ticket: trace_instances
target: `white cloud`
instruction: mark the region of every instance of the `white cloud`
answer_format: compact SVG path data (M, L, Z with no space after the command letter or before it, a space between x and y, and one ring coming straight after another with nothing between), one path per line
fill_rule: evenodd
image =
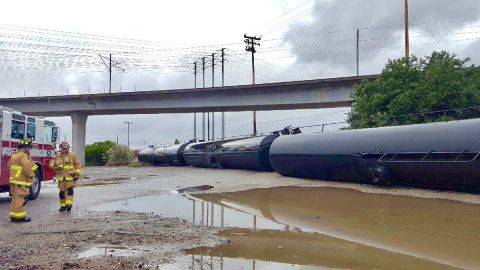
M226 85L251 83L250 54L244 52L243 34L264 34L256 58L257 83L355 75L355 29L361 26L361 37L360 74L379 73L387 59L399 57L403 54L402 24L403 20L403 1L370 0L330 1L256 0L232 1L209 0L201 1L184 0L174 1L105 1L24 0L20 1L6 1L0 10L0 34L9 32L1 25L9 24L84 33L107 36L163 42L176 49L172 52L158 51L141 55L143 62L150 60L168 64L150 72L128 70L124 73L115 70L112 75L112 91L131 91L188 88L193 87L193 61L220 49L226 43L238 43L228 46L225 79ZM478 34L480 7L476 0L447 1L449 0L411 1L412 52L421 56L434 50L447 49L463 57L470 56L477 65L480 61ZM115 46L91 51L88 60L76 59L78 65L95 63L95 72L78 72L68 73L64 70L14 71L2 71L0 78L0 97L43 95L74 93L101 93L108 90L108 74L97 54L108 54ZM87 143L109 139L115 141L118 133L120 143L126 143L126 121L133 121L130 144L137 146L170 142L178 138L185 140L193 137L193 114L164 114L162 115L90 116L87 125ZM342 121L344 114L324 114L346 109L341 108L326 110L308 110L265 112L258 112L259 131L270 131L289 125L302 125ZM251 133L251 112L226 113L227 136ZM53 118L70 140L71 123L69 117ZM168 58L175 60L177 56L192 66L184 73L169 73L178 70ZM212 47L179 50L188 47L211 44L220 44ZM206 69L206 87L211 85L211 71ZM220 136L220 113L217 114L216 136ZM218 68L215 74L216 86L220 85L220 73ZM71 61L58 57L58 63ZM200 73L196 85L202 86ZM444 42L456 39L471 39L463 41ZM103 36L98 42L106 42ZM201 128L200 122L198 126L199 137ZM184 56L187 52L195 56ZM281 119L291 119L287 121L275 121ZM334 129L339 126L327 126Z

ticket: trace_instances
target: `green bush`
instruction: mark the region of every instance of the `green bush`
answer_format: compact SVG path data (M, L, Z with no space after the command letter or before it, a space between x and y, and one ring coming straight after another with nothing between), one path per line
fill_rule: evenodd
M108 140L107 141L99 142L94 142L96 143L90 145L86 145L85 154L85 161L87 166L104 166L106 163L105 157L108 150L117 144L113 142Z
M347 120L351 128L363 128L420 123L480 117L480 111L477 106L480 102L480 69L473 65L468 65L469 59L460 59L453 54L444 51L440 52L433 52L431 56L420 59L413 56L408 61L403 58L389 61L379 77L373 81L364 81L357 85L355 91L352 95L355 102L353 111Z
M133 154L129 147L124 145L115 145L107 151L107 163L106 161L107 166L119 166L126 165L130 164L133 160Z

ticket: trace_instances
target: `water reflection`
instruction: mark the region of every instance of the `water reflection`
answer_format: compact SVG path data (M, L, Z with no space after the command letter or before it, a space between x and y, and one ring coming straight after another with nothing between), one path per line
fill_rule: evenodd
M239 258L233 258L202 255L191 255L186 257L177 258L175 263L167 265L160 266L159 269L166 270L188 269L209 270L260 270L264 269L287 270L300 270L323 269L333 269L331 268L326 268L322 267L280 263L268 261L256 260L251 260Z
M197 225L227 228L222 233L232 241L219 247L188 250L189 257L188 262L197 262L198 269L207 269L203 262L208 261L213 269L222 269L227 259L232 266L226 269L309 269L302 266L357 269L480 269L480 206L435 199L426 199L389 195L367 194L352 190L325 188L282 187L269 189L259 189L233 193L192 195L185 197L178 195L151 196L131 199L124 205L117 203L101 206L101 210L113 210L122 209L139 212L153 212L166 216L184 218ZM263 266L268 262L274 266ZM181 267L172 269L186 269Z
M265 229L283 229L285 226L262 216L260 217L253 215L245 209L244 210L228 205L220 205L215 202L190 196L186 197L184 195L174 194L139 197L131 198L98 206L94 210L103 211L116 211L120 210L144 213L154 213L169 217L178 217L189 221L197 225L225 228L225 227L242 228L249 228L256 229L257 227Z
M213 269L233 269L311 269L304 266L325 269L461 269L425 259L388 251L336 238L314 233L303 233L268 230L255 231L243 229L242 237L238 235L239 229L228 230L224 235L231 239L231 243L211 248L199 248L184 251L198 260L191 260L193 270L207 261L213 265ZM274 262L274 264L269 264L265 262ZM205 258L215 258L209 260ZM224 261L228 262L225 266Z
M480 269L480 257L478 252L480 248L480 206L445 200L416 198L401 196L367 194L352 190L324 188L281 187L283 188L259 189L233 193L206 195L196 195L197 198L245 211L281 224L290 225L290 230L313 232L395 253L398 253L438 263L466 269Z

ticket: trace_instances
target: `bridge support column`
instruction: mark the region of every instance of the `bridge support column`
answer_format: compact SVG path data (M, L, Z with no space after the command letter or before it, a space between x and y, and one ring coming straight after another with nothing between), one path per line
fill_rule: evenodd
M84 113L71 113L72 125L72 150L79 158L83 165L85 163L85 152L86 130L86 126L88 114Z

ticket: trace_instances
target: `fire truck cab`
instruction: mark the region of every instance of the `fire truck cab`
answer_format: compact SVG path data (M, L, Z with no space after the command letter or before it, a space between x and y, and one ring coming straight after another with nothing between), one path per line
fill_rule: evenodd
M54 171L48 167L49 162L55 154L55 148L58 138L58 129L53 122L44 119L40 117L33 117L24 115L9 108L0 106L0 134L1 142L0 153L1 157L0 162L0 192L9 192L9 178L10 170L7 164L17 147L20 140L25 139L31 139L33 142L33 147L30 155L39 168L35 174L33 183L30 192L29 199L33 200L37 198L40 192L41 186L41 182L45 180L50 180L54 178Z

